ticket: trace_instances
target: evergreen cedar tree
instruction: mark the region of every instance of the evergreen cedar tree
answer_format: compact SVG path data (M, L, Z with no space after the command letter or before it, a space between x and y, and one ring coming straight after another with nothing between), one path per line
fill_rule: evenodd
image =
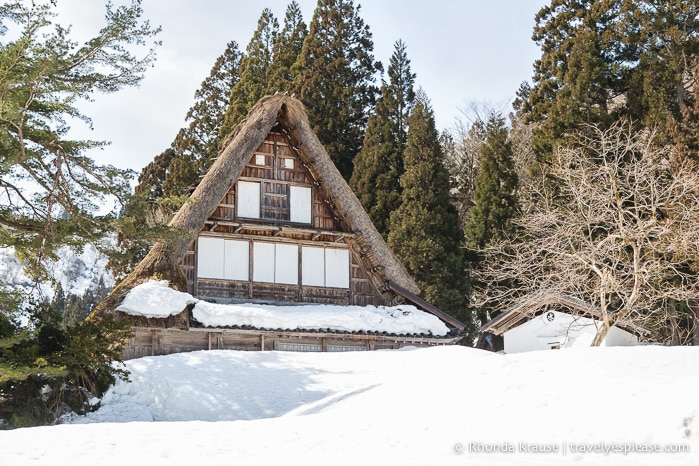
M425 299L458 318L468 326L473 324L466 312L466 290L464 255L461 245L463 235L456 210L450 201L449 175L446 169L432 111L425 96L419 97L408 121L407 147L404 152L404 173L401 179L402 194L400 207L390 215L390 231L387 243L417 282Z
M474 184L473 203L464 231L466 239L466 256L472 268L478 268L480 261L487 258L482 251L493 242L504 241L514 228L511 221L519 214L517 198L518 180L514 164L512 144L509 138L509 132L503 117L492 112L484 126L481 121L471 128L473 136L482 140L478 162L478 169ZM477 309L478 319L485 324L491 306L482 306ZM484 283L480 283L472 276L470 286L484 288Z
M512 145L509 139L509 132L503 117L495 114L491 114L486 124L485 131L485 142L481 147L478 172L475 182L474 202L465 231L468 245L474 249L483 249L493 240L503 240L511 227L510 220L517 215L517 194L518 180L514 165Z
M266 90L268 94L289 92L293 91L295 76L292 69L301 54L302 47L305 40L308 35L308 28L303 19L300 7L296 1L292 1L288 7L285 16L283 27L273 47L273 59L271 67L269 71L269 77Z
M378 90L375 84L375 76L382 68L382 64L374 60L372 34L359 15L360 7L355 7L353 0L319 0L310 25L309 35L304 42L301 54L293 70L296 75L294 91L306 107L313 131L318 137L345 180L349 180L352 174L354 157L360 152L369 113L373 108Z
M550 6L543 7L537 14L533 38L541 48L542 56L534 64L533 86L527 94L522 110L528 121L538 123L533 136L539 160L548 160L557 144L572 141L567 137L591 123L605 129L621 119L633 121L637 127L658 127L668 141L672 140L671 128L684 121L683 108L693 106L695 95L687 86L696 78L696 61L699 50L699 5L696 1L672 0L661 2L650 0L634 1L552 0Z
M233 129L247 114L250 109L266 92L273 61L273 49L279 34L279 24L269 8L265 8L258 22L258 26L246 49L246 55L240 60L239 75L239 81L231 90L229 107L226 112L223 124L219 130L222 137L227 136Z
M388 238L390 214L397 209L401 202L401 192L400 179L403 173L403 155L407 142L407 120L415 104L414 80L415 76L410 69L410 61L407 57L406 46L401 40L395 43L388 71L389 82L382 85L380 97L377 102L375 111L369 119L361 150L354 159L354 169L350 182L350 186L357 196L374 224L384 237Z

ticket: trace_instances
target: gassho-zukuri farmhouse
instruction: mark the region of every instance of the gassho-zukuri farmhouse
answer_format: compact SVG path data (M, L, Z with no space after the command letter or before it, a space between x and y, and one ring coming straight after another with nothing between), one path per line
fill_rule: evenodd
M419 288L384 241L310 127L303 105L293 96L277 95L262 98L230 135L216 160L169 225L186 233L175 241L156 243L144 259L93 312L96 317L111 313L131 315L135 325L124 355L125 359L205 349L326 351L351 351L454 344L463 338L464 324L419 297Z

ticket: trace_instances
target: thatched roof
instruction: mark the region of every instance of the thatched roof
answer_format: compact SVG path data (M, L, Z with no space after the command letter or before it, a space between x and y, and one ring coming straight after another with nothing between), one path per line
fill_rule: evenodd
M495 317L480 328L480 332L489 333L500 336L506 332L530 320L545 310L557 310L575 315L597 319L601 319L601 313L600 309L584 301L574 297L542 290L525 297L514 306ZM628 322L619 322L614 325L633 334L642 335L649 335L651 331L641 326Z
M251 110L246 119L242 121L228 138L217 158L191 196L169 223L170 227L187 232L183 237L170 243L157 243L134 271L96 308L96 314L112 311L123 299L130 289L152 278L168 279L174 288L186 291L187 283L178 266L180 260L186 252L191 242L216 208L233 182L239 177L254 151L258 148L272 128L276 127L286 134L301 160L317 183L322 196L339 221L343 231L355 233L350 246L361 256L366 268L373 271L372 282L382 292L392 292L388 284L396 284L406 291L401 296L419 294L419 288L385 242L356 197L340 174L324 148L312 130L302 103L294 97L283 95L263 97ZM462 329L464 325L452 318L450 324Z

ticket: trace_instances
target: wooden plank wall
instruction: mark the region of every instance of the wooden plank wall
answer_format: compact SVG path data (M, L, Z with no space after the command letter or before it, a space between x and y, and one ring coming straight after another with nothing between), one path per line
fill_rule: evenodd
M213 329L195 329L185 330L137 327L132 329L134 335L127 343L122 357L126 360L149 356L163 355L191 351L224 349L228 350L257 351L273 350L282 351L320 351L329 352L352 351L363 351L383 349L396 349L406 346L426 347L452 345L457 339L400 336L291 332L277 332L257 330Z

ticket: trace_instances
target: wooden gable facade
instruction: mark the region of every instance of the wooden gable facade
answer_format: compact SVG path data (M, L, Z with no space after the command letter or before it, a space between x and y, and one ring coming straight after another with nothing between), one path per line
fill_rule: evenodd
M359 256L349 245L356 235L344 230L328 199L324 199L318 182L308 170L284 133L275 126L251 155L238 179L234 181L191 245L180 266L187 276L190 293L200 298L220 302L274 302L373 305L383 304L380 293L372 284Z

